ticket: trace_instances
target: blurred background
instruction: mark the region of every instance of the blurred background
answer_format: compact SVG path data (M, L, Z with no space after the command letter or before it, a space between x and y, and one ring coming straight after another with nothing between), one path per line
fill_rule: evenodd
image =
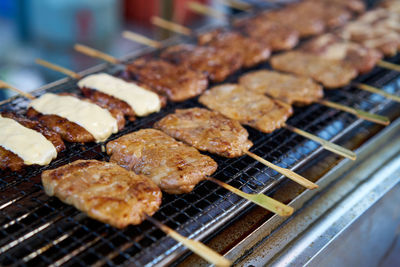
M151 25L150 18L155 15L178 22L191 27L209 22L211 19L203 16L195 15L186 8L188 0L42 0L38 1L30 0L0 0L0 79L5 81L25 91L30 91L65 76L46 69L35 64L35 58L41 58L68 68L75 71L80 71L101 62L73 51L73 44L82 43L106 52L116 57L120 57L143 46L121 38L121 30L129 30L137 32L158 40L168 37L167 33ZM195 0L199 2L210 5L215 8L228 12L227 8L219 0ZM0 100L10 97L13 93L7 90L0 90Z

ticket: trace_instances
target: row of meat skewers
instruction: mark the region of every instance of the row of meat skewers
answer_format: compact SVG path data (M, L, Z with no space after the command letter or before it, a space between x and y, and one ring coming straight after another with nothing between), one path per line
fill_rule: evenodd
M247 132L238 122L249 125L264 132L270 132L285 125L285 120L293 113L290 104L299 103L306 104L319 101L323 94L322 87L309 78L269 71L259 71L242 76L238 84L228 84L215 87L204 93L199 99L201 103L215 111L197 108L185 110L179 110L156 123L155 127L164 131L150 130L141 130L122 137L107 144L107 153L111 155L111 161L116 163L140 175L146 175L152 178L153 183L143 178L132 179L132 184L125 179L121 179L122 186L117 186L119 182L108 170L118 168L115 164L90 161L75 162L55 170L43 172L43 182L46 192L50 195L54 195L86 212L91 216L119 227L139 223L158 209L161 195L155 184L168 193L182 193L190 191L197 183L213 173L217 167L215 162L210 158L201 154L196 150L174 140L171 136L197 148L228 157L243 156L251 146ZM221 53L229 48L228 44L239 44L229 39L230 32L219 31L208 33L213 36L203 47L184 45L167 48L160 57L169 61L154 59L139 59L127 66L128 77L133 78L143 86L156 92L151 94L149 90L134 90L138 86L105 74L91 75L80 80L78 84L87 99L83 103L72 100L70 95L61 96L46 94L47 99L42 97L34 100L28 113L29 117L37 119L57 132L67 141L78 142L105 141L108 136L124 126L124 117L133 120L135 115L142 116L158 111L165 103L165 98L174 101L182 101L201 93L207 88L207 78L213 81L223 80L226 76L237 70L238 66L251 66L267 59L269 55L265 49L258 50L241 63L235 63L236 59L226 60ZM302 51L287 53L273 57L271 63L274 68L297 74L302 74L315 79L328 87L337 87L348 83L360 70L351 69L341 61L325 59L321 60L321 55L315 56ZM84 135L78 123L71 122L60 116L49 115L45 109L53 103L59 104L60 96L75 108L78 104L84 104L83 109L87 108L88 115L94 113L93 102L107 108L110 117L119 118L105 126L98 127L110 129L99 136L95 130ZM84 200L98 192L91 190L90 182L83 187L73 186L84 184L72 182L70 175L77 179L82 179L82 175L94 178L93 183L103 188L109 188L117 197L130 195L135 204L116 206L105 201L101 196L94 202ZM120 100L118 94L122 92L125 98L133 90L138 93L130 99L143 99L143 94L148 101L130 105L128 100ZM291 88L302 89L302 94L282 94L282 81ZM114 217L107 213L111 206L122 215ZM209 64L215 55L219 57L216 64ZM288 68L290 64L296 65L302 63L304 67ZM306 68L317 65L317 71ZM139 188L128 193L126 188ZM64 189L72 185L71 192ZM151 103L151 108L147 109L148 105L139 104ZM216 39L216 45L209 45ZM74 78L82 78L73 73ZM223 43L224 38L231 41ZM239 54L232 53L237 59ZM242 48L236 51L248 51ZM8 117L16 117L13 113ZM144 200L140 204L137 199Z

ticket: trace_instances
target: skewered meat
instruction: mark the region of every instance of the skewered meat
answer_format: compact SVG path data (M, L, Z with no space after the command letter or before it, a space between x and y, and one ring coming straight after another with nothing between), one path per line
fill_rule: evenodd
M161 190L147 177L130 172L115 164L93 160L78 160L53 170L47 170L42 173L42 182L46 193L50 196L55 196L65 203L70 204L93 218L112 225L118 228L123 228L130 224L140 224L145 218L146 214L150 216L157 211L161 203Z
M396 54L400 46L400 14L394 13L381 8L382 9L375 9L367 12L355 21L349 23L341 29L338 33L341 38L359 43L366 47L378 49L380 51L386 56L392 56Z
M162 105L160 98L158 95L150 90L145 89L134 83L125 81L123 79L115 77L106 73L100 73L87 76L78 82L78 86L81 88L90 88L102 92L128 104L137 116L144 116L159 111Z
M226 84L214 87L207 91L199 98L199 102L211 109L220 112L225 116L234 120L237 120L241 123L255 128L263 132L268 133L272 132L276 129L281 128L285 123L288 118L293 112L291 106L280 101L269 98L267 96L250 91L240 85L234 84Z
M237 121L229 119L217 112L208 110L203 108L191 108L189 109L179 109L174 113L168 115L159 121L155 123L154 127L161 130L169 135L194 147L202 151L206 151L217 154L224 157L232 158L242 156L252 146L252 142L248 140L248 132Z
M351 80L357 76L357 70L347 63L337 60L331 60L307 53L298 51L289 51L275 56L271 58L271 64L273 68L280 71L287 72L303 76L310 77L317 81L321 82L326 88L335 88L347 85Z
M206 45L215 47L219 50L222 49L226 51L229 51L233 54L239 54L243 61L243 65L246 67L251 67L256 65L267 60L270 56L270 52L269 48L264 46L259 42L251 38L246 37L237 32L232 31L228 31L221 29L217 29L204 33L198 36L198 41L199 45Z
M36 131L40 133L48 140L52 143L57 152L60 152L65 149L65 145L60 136L56 133L48 129L42 125L37 121L31 120L21 115L11 112L5 111L1 113L1 117L6 118L12 119L20 124L25 127ZM0 146L0 169L4 170L8 168L13 171L17 171L21 170L23 166L25 166L24 160L16 154L11 151ZM2 129L3 132L6 129Z
M359 14L364 13L366 9L366 6L364 1L362 0L310 0L313 1L321 1L327 4L343 7L354 13Z
M314 38L302 46L302 51L309 52L323 57L329 59L340 60L345 61L349 64L353 66L360 73L365 73L371 71L375 66L380 59L382 59L383 55L380 51L373 48L369 48L354 42L348 41L342 39L336 35L329 33Z
M400 1L396 0L385 0L380 2L379 7L381 7L387 9L388 11L400 14Z
M47 93L31 102L27 114L30 117L35 117L46 126L61 135L63 139L72 142L81 142L104 141L113 133L118 132L118 123L108 110L101 107L88 101L84 101L69 95L64 96Z
M256 18L244 18L234 22L234 26L240 31L251 38L258 41L264 46L269 48L273 51L290 50L298 44L299 40L299 33L295 30L284 25L280 23L272 21L261 20Z
M81 90L84 96L93 101L97 104L103 107L105 107L101 105L104 105L113 109L120 110L123 114L125 116L131 121L135 121L135 114L133 110L127 103L116 98L96 90L83 87Z
M107 154L111 155L110 161L136 173L145 175L149 177L164 191L171 194L175 194L188 193L194 188L196 184L205 179L206 176L214 173L217 168L216 162L209 157L201 154L194 148L177 141L163 132L153 129L143 129L136 132L130 133L108 143L107 146Z
M177 102L183 101L201 94L207 88L208 84L207 76L200 72L197 72L182 66L174 65L163 60L139 58L126 67L128 73L131 78L145 84L161 95L164 95L172 101Z
M227 51L208 46L197 46L186 44L182 44L169 47L161 53L161 58L169 61L174 64L200 72L205 73L212 82L220 82L226 79L231 74L238 70L243 64L239 54L235 53L233 54Z
M304 77L276 72L276 71L261 70L248 73L240 77L239 83L244 87L260 94L264 94L270 97L279 99L289 104L310 104L317 101L323 97L323 88L318 84L308 77Z

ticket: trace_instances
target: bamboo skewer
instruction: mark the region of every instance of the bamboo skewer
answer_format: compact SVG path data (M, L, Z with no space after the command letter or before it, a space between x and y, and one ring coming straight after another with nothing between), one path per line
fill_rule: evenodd
M284 217L289 216L293 213L294 209L293 208L282 203L278 201L263 194L249 194L242 191L231 186L230 185L219 180L211 177L207 177L206 179L211 181L228 190L233 193L258 205L272 212Z
M151 47L156 48L161 48L162 46L161 42L155 41L142 35L129 31L123 31L122 36L123 34L123 37Z
M314 141L322 145L325 149L330 151L336 154L343 156L352 160L356 160L356 154L352 151L340 146L330 142L315 135L309 133L300 129L286 124L284 127L289 130L306 138Z
M115 64L119 64L120 62L121 61L112 56L95 49L89 47L84 45L79 44L75 44L74 49L89 56L102 59L110 63Z
M252 6L249 4L245 2L236 0L219 0L219 2L221 2L225 5L232 8L243 11L248 11L252 9Z
M190 36L193 34L191 29L179 24L169 21L157 16L153 16L151 19L151 23L161 28L163 28L173 32L188 36Z
M326 106L336 109L344 111L352 114L358 117L359 118L386 126L390 124L390 120L387 117L371 113L358 109L353 108L333 102L326 100L322 99L317 102L319 103Z
M224 13L218 10L216 10L200 3L191 1L192 2L189 2L187 6L191 11L205 15L213 17L217 19L226 20L227 14Z
M314 183L294 172L288 169L280 167L268 161L253 153L247 150L246 154L256 160L265 165L278 172L284 175L295 182L309 189L314 189L318 188L318 185Z
M357 83L353 85L362 90L369 91L367 92L378 94L383 96L394 101L399 102L400 102L400 96L394 95L386 92L381 89L365 84L359 83Z
M180 234L164 224L163 224L152 217L146 215L146 219L152 223L168 235L188 248L193 252L197 254L209 262L217 266L229 266L233 263L227 259L223 257L219 254L202 243L185 237Z
M29 99L34 100L36 97L29 93L23 91L5 82L0 80L0 88L3 89L10 89L12 91L16 92L16 93L21 95Z
M35 62L40 65L46 67L46 68L54 70L67 75L68 76L75 79L80 79L83 77L77 73L72 71L68 69L57 65L44 60L38 58Z
M383 60L379 60L381 61L378 61L377 66L391 70L397 71L400 72L400 65L389 62Z

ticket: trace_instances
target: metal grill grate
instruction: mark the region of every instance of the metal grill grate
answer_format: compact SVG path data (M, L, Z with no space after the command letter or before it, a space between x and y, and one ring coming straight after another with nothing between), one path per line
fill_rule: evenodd
M172 255L177 255L184 252L184 248L166 236L149 222L119 230L89 218L72 207L64 204L55 198L48 197L44 192L40 180L40 175L43 170L57 167L78 159L93 159L108 160L107 154L101 152L101 144L67 144L67 150L61 153L57 160L44 167L28 167L20 173L5 171L0 173L0 265L18 264L32 266L47 264L86 265L116 265L127 264L136 265L155 264ZM203 238L216 229L223 223L239 213L250 203L232 194L210 182L204 181L199 184L192 193L177 196L164 194L162 206L154 217L188 237ZM318 145L284 129L278 130L271 134L264 134L249 128L250 138L254 143L252 151L280 166L291 169L306 162L311 154L321 149ZM233 159L227 159L211 155L217 162L219 167L215 177L247 192L267 192L275 187L284 177L247 156ZM309 106L295 109L295 115L288 120L290 124L318 135L323 138L331 140L343 135L361 122L351 115L315 104ZM374 112L385 110L399 106L381 97L349 87L342 90L330 91L326 93L328 99L344 104ZM200 106L196 99L177 104L169 104L159 113L148 116L127 124L126 128L119 133L112 136L110 140L139 129L151 127L153 123L177 108ZM396 73L378 69L371 73L358 78L359 80L379 87L385 85L385 91L400 94L400 79ZM28 102L21 98L17 98L0 106L0 111L5 109L22 113ZM46 92L78 92L74 81L69 80L64 83L47 89ZM117 73L121 68L117 66L107 66L106 72ZM240 73L229 78L229 81L235 81ZM393 58L397 63L400 58ZM263 65L256 68L270 67Z

